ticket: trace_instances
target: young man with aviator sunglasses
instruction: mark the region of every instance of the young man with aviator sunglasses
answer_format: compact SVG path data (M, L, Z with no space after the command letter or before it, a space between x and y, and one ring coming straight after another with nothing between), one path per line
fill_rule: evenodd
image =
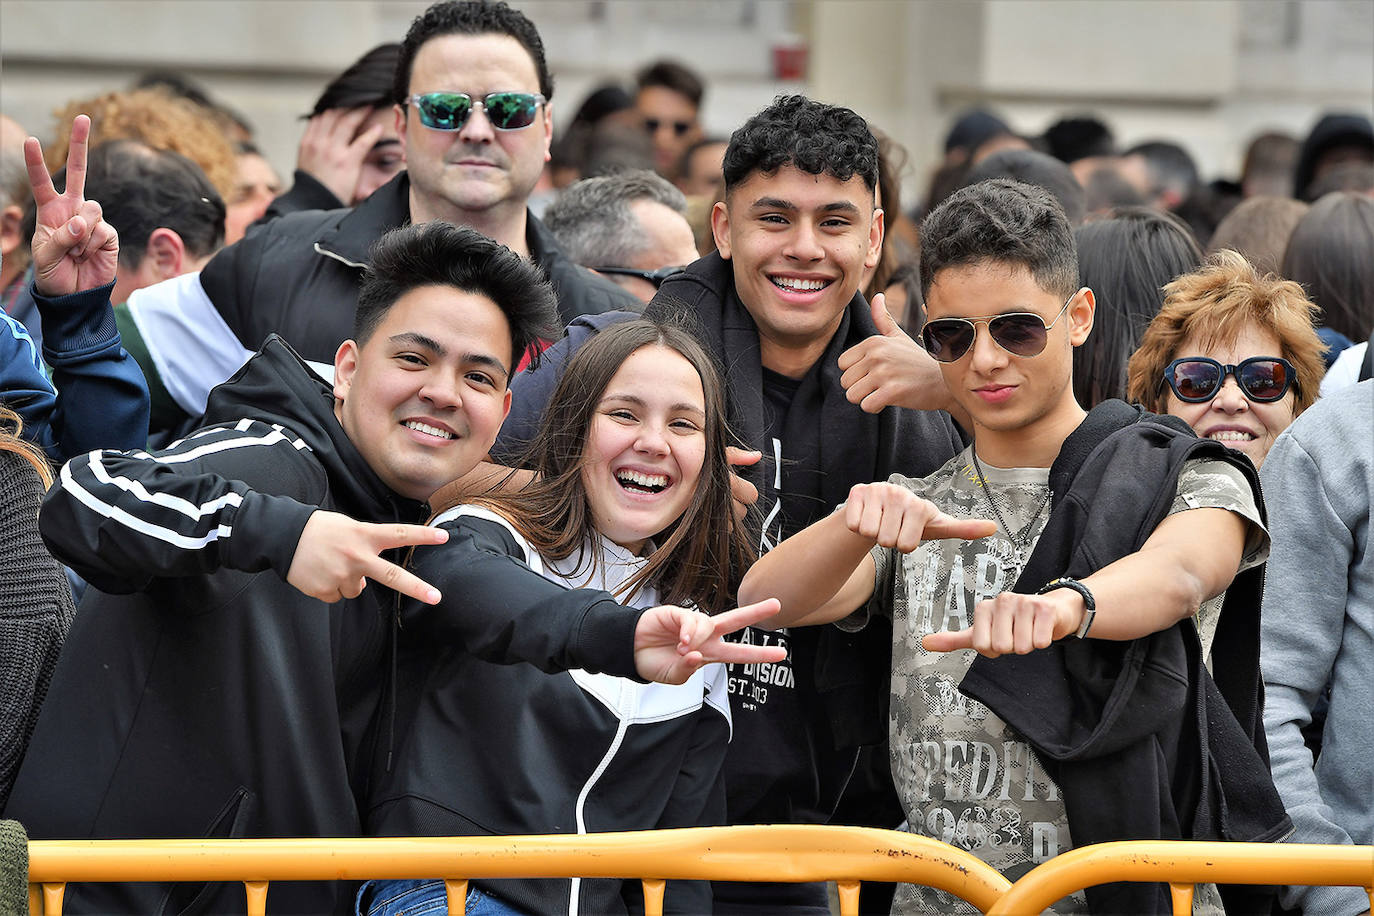
M527 201L550 154L553 86L539 34L529 19L503 2L437 2L414 20L401 46L393 90L396 123L407 169L354 208L292 213L262 225L242 241L221 251L199 274L152 287L131 298L129 309L151 357L142 367L192 416L202 412L209 389L231 376L270 333L280 333L305 359L328 367L339 344L350 335L360 282L369 268L369 248L384 232L408 224L440 219L481 232L537 264L553 284L563 324L580 315L641 307L632 295L570 261L545 226L527 210Z
M929 318L921 336L954 399L970 417L974 443L930 476L856 486L840 510L778 546L750 570L740 600L774 595L783 603L778 626L829 623L860 631L875 614L893 621L891 767L911 830L969 849L1013 880L1038 863L1076 846L1129 838L1273 840L1290 827L1269 777L1258 702L1257 569L1267 547L1253 467L1217 442L1196 439L1182 424L1111 400L1087 414L1072 395L1072 352L1092 331L1093 291L1080 287L1071 229L1060 206L1040 188L996 179L961 190L930 214L922 228L921 272ZM1156 885L1101 886L1062 901L1052 912L1156 912L1168 898ZM903 886L895 909L953 913L975 911L941 891Z

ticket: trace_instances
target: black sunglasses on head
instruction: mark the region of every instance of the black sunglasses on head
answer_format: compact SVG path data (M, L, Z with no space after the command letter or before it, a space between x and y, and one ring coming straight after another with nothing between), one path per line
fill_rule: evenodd
M1260 403L1274 402L1283 398L1296 383L1294 365L1280 357L1258 356L1243 360L1238 364L1224 364L1208 357L1187 357L1176 359L1164 369L1163 379L1181 402L1200 403L1212 400L1221 389L1227 375L1232 375L1248 400Z
M924 347L936 361L955 362L967 353L975 341L978 323L985 323L992 340L1002 349L1018 357L1035 357L1045 350L1049 330L1056 324L1076 295L1077 291L1063 305L1053 320L1047 324L1039 314L1027 312L1013 312L977 318L940 318L927 321L921 331L921 339Z
M684 266L668 266L652 270L646 270L618 267L597 267L593 269L600 273L638 277L652 283L657 289L667 279L685 270Z

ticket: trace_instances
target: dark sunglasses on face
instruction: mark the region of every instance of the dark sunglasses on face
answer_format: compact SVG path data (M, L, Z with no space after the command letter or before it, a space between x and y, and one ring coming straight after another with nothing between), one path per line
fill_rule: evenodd
M1174 360L1164 370L1163 379L1181 402L1200 403L1212 400L1221 389L1227 375L1232 375L1248 400L1261 403L1275 402L1283 398L1296 383L1294 366L1285 359L1278 357L1259 356L1246 359L1235 365L1225 364L1206 357L1186 357Z
M406 101L415 105L421 124L430 129L445 131L458 131L466 124L474 108L480 107L493 127L498 130L517 130L533 125L539 108L546 100L540 93L511 92L491 92L480 99L473 99L469 94L454 92L434 92L412 95Z
M599 267L593 268L600 273L638 277L652 283L656 289L668 278L682 272L685 268L681 266L668 266L653 270L645 270L617 267Z
M974 344L978 323L985 323L992 340L1002 349L1018 357L1035 357L1045 349L1049 331L1058 321L1074 298L1076 291L1063 305L1050 323L1046 324L1041 316L1027 312L1015 312L976 318L941 318L927 321L920 334L923 345L935 360L942 362L955 362L964 356Z
M669 126L676 137L683 137L691 128L691 122L683 121L665 121L654 118L646 118L644 121L645 128L651 134L657 133L662 126Z

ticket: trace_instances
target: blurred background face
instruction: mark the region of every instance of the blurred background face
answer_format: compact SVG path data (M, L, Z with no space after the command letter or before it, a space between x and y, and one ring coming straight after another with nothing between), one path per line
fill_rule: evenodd
M676 183L685 195L714 198L723 182L723 160L727 146L725 142L707 143L692 151L685 161L685 168Z
M645 247L630 259L631 263L619 265L640 270L651 271L666 267L684 267L698 258L692 228L682 215L657 201L641 200L629 204L640 226ZM657 291L657 285L649 280L633 276L607 274L607 278L623 286L647 304Z
M654 149L655 170L665 178L674 179L683 155L688 147L700 137L697 109L687 97L661 86L648 86L638 92L636 106L645 128L652 140Z
M364 160L358 182L349 205L356 205L369 196L378 188L389 181L406 166L402 147L396 128L393 108L387 107L375 108L359 128L357 133L361 134L374 127L381 127L382 135L373 145Z
M1248 456L1256 467L1260 466L1277 436L1293 422L1296 396L1291 388L1280 401L1267 403L1251 401L1244 394L1233 375L1227 375L1216 396L1206 403L1181 402L1166 385L1166 411L1190 424L1199 437L1214 439ZM1192 338L1187 339L1174 355L1174 359L1195 356L1209 357L1225 365L1235 365L1248 358L1259 356L1282 357L1282 351L1278 338L1269 331L1252 326L1232 341L1204 347Z
M282 190L280 178L269 162L258 153L242 153L237 156L237 178L232 196L226 201L225 244L232 244L242 238L249 226L263 216L272 201Z

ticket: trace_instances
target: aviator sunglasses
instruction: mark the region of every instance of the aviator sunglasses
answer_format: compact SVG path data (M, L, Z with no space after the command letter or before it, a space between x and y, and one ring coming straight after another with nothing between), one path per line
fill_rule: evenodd
M1174 360L1164 369L1163 378L1181 402L1200 403L1212 400L1221 389L1227 375L1233 375L1243 393L1250 401L1264 403L1281 400L1296 383L1294 366L1285 359L1278 357L1257 356L1243 360L1236 365L1224 364L1208 357L1187 357Z
M534 123L539 106L547 101L542 94L510 91L491 92L478 100L465 93L453 92L434 92L412 95L406 101L415 105L421 124L430 129L445 131L456 131L463 128L475 107L480 107L494 129L506 131L522 129Z
M928 321L921 330L921 339L925 348L935 360L942 362L955 362L964 356L973 345L977 330L977 323L985 323L992 340L1002 349L1018 357L1035 357L1045 349L1049 331L1058 321L1077 294L1076 291L1063 305L1050 323L1046 324L1041 316L1027 312L1015 312L976 318L941 318Z

